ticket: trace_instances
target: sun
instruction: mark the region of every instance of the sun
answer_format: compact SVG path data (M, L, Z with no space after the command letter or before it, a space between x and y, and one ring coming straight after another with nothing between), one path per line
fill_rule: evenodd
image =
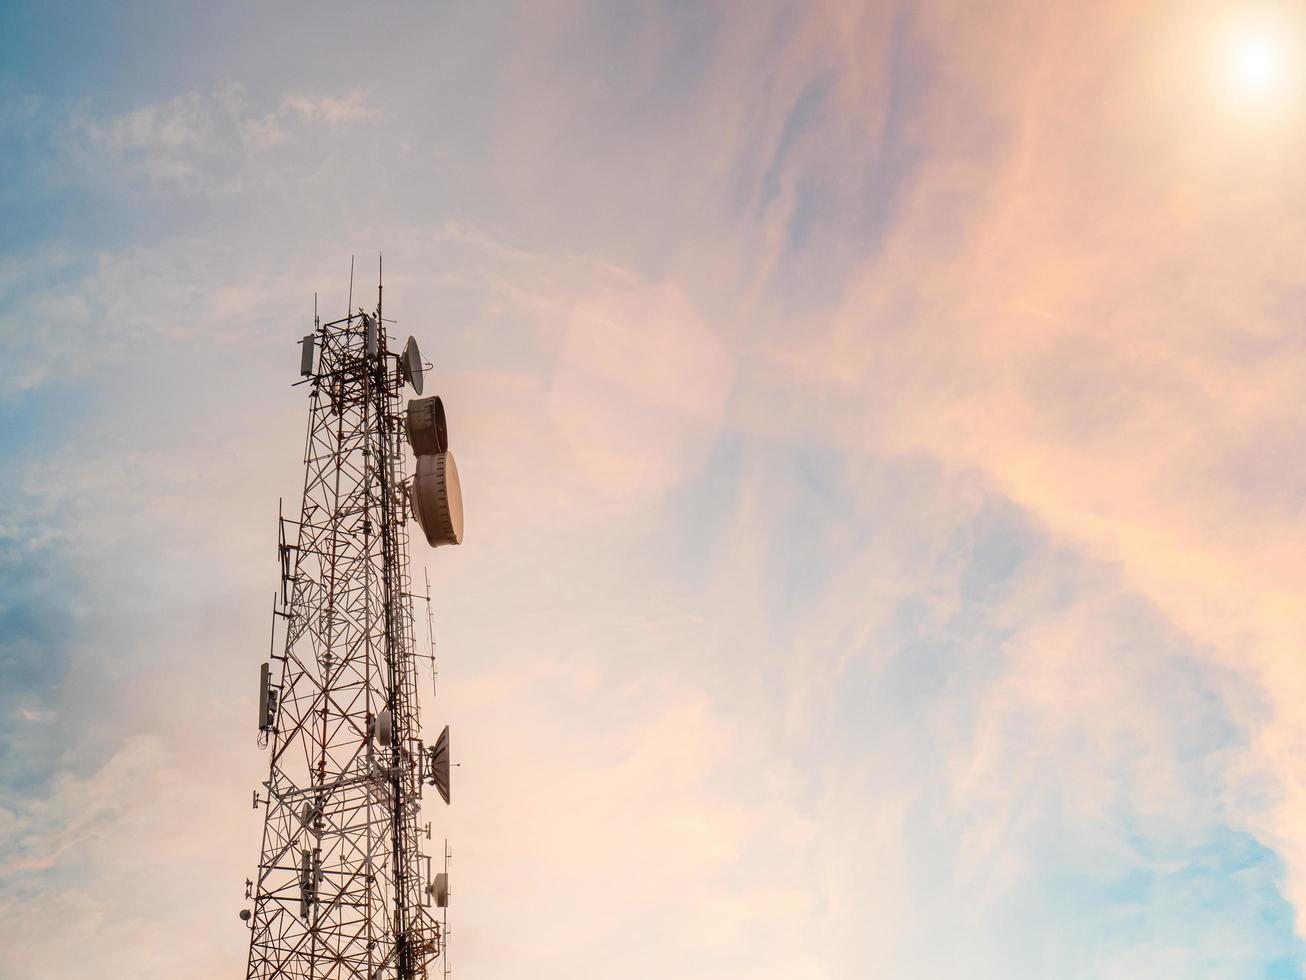
M1232 53L1232 66L1234 81L1240 90L1249 95L1261 95L1271 92L1279 82L1283 73L1283 53L1273 37L1266 35L1246 35L1237 40Z

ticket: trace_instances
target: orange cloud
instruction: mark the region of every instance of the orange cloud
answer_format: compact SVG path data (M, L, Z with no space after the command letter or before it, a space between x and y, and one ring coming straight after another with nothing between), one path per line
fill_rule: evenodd
M1274 708L1241 765L1274 778L1278 800L1270 811L1242 814L1289 862L1293 902L1306 904L1306 840L1295 819L1306 802L1306 671L1300 666L1306 611L1297 594L1306 570L1306 540L1298 516L1306 475L1290 448L1306 433L1306 413L1297 382L1306 372L1299 320L1302 255L1293 218L1306 202L1306 188L1296 176L1306 131L1297 111L1251 121L1214 116L1230 107L1210 98L1210 64L1199 44L1178 55L1171 46L1215 22L1209 8L1123 4L1082 7L941 8L923 16L938 46L942 77L921 125L934 152L908 194L882 253L859 266L835 315L809 324L805 335L772 348L776 371L798 372L834 402L814 428L795 417L791 431L820 432L841 446L883 452L926 451L954 467L979 469L1063 537L1120 566L1128 581L1216 658L1260 678ZM1000 157L976 161L967 133L950 127L966 105L975 105L1007 134Z

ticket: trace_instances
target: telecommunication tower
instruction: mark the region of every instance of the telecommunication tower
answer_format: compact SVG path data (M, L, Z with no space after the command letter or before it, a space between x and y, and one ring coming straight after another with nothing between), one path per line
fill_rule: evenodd
M274 600L272 649L259 677L259 743L270 750L269 776L252 801L266 810L257 878L245 880L250 907L240 912L250 931L247 979L414 980L427 977L445 948L449 850L445 844L442 869L435 873L421 843L431 838L430 824L419 827L421 791L429 784L449 803L449 727L428 747L420 737L417 660L434 655L417 653L409 556L408 517L417 520L429 545L460 544L463 532L461 495L440 397L421 398L426 367L412 337L401 350L392 350L379 282L375 311L353 310L352 273L348 315L324 324L315 313L313 332L301 340L300 383L310 385L304 485L298 520L280 517L281 601ZM410 477L405 441L417 459ZM401 404L407 386L419 397ZM430 581L425 594L430 627Z

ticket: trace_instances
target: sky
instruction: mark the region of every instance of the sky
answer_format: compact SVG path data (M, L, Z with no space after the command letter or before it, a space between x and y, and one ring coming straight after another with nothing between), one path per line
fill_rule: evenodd
M421 342L446 407L468 515L464 545L413 556L434 586L440 689L422 708L428 733L453 729L453 805L425 813L453 849L449 949L454 978L1289 978L1306 976L1305 455L1306 15L1291 2L720 3L94 4L0 0L0 948L0 979L239 977L249 938L237 915L258 856L256 685L271 622L278 498L296 499L307 395L292 385L313 312L345 313L351 256L365 296L384 252L386 311Z

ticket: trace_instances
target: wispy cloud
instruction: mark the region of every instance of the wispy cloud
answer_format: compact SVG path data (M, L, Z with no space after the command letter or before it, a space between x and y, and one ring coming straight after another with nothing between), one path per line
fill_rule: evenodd
M448 407L468 500L468 545L434 560L442 688L426 719L454 723L458 804L429 816L455 843L455 968L502 975L929 977L1297 975L1304 959L1292 919L1303 893L1300 627L1296 384L1303 367L1293 234L1297 130L1245 132L1204 110L1175 52L1182 7L849 6L795 8L674 10L614 18L591 6L497 20L462 10L404 22L405 39L436 58L379 60L364 92L285 69L216 89L200 83L70 118L55 172L105 209L127 199L149 228L88 244L59 231L0 260L7 497L0 508L5 760L6 968L32 978L87 968L143 976L222 975L243 959L239 883L253 864L258 815L245 809L262 761L250 745L251 682L265 639L273 498L295 492L303 391L285 388L317 285L323 310L343 307L349 254L387 258L386 306L422 343ZM58 917L78 927L54 955L37 926ZM142 955L138 934L164 924L175 942Z
M381 111L366 104L360 93L354 91L341 98L326 96L315 98L303 95L286 96L282 104L284 114L292 114L310 122L321 122L331 126L345 126L381 119Z
M208 90L195 90L104 120L82 106L62 124L65 178L75 182L117 176L132 188L155 194L180 194L230 198L261 185L283 172L290 149L307 143L320 150L322 130L335 132L380 119L380 111L368 105L356 90L340 97L295 95L285 96L273 109L261 109L254 105L243 85L229 84Z

